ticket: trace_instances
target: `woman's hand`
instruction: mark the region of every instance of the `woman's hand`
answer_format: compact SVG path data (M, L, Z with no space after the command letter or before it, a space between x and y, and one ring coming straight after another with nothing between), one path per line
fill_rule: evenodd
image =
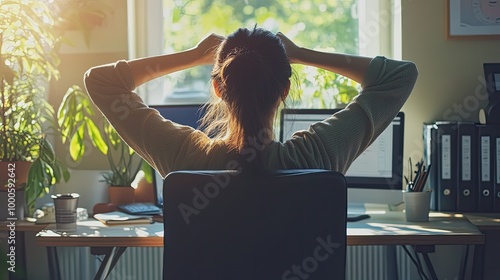
M299 59L301 47L298 46L281 32L279 32L275 35L280 38L285 47L286 52L289 59L290 63L300 63Z
M212 33L204 38L197 44L195 48L197 51L200 57L200 64L213 64L214 62L216 52L220 44L225 38L222 36Z

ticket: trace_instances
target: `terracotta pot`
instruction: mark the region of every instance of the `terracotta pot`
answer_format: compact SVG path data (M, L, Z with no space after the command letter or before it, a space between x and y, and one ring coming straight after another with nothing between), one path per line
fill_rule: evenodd
M8 186L9 180L10 178L10 182L15 181L14 185L16 186L16 189L24 188L27 181L28 175L29 170L33 162L21 161L17 161L13 162L0 162L0 190L6 190Z
M155 195L154 194L155 190L152 183L148 183L143 173L139 172L139 173L136 178L137 181L138 179L138 185L136 189L135 190L135 202L147 202L154 203L155 199Z
M0 209L0 220L5 220L8 218L16 218L20 220L24 219L24 216L27 211L26 207L25 188L29 170L32 164L31 162L18 161L14 162L0 162L0 205L3 205Z
M134 201L134 193L135 191L133 187L129 186L108 186L108 190L109 202L114 204L115 205L119 205L133 203Z

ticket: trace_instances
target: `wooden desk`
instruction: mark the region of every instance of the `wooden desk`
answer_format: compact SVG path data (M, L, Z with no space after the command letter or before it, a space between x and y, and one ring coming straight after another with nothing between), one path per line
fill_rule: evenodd
M478 265L478 273L482 274L481 279L489 280L490 279L498 279L498 269L500 266L500 259L498 255L500 251L500 213L469 213L464 216L484 234L485 239L484 246L479 247L480 251L477 259Z
M36 241L37 245L42 246L91 247L119 247L123 246L132 247L163 247L163 223L158 223L139 225L113 226L107 226L96 220L91 219L78 222L78 227L75 232L67 233L61 233L57 232L54 224L49 225L37 235Z
M163 223L158 223L139 225L113 226L107 226L98 221L90 218L89 220L77 222L78 226L75 232L62 233L57 232L54 224L49 225L43 230L39 232L36 238L36 244L39 246L46 246L48 255L50 278L54 280L61 279L57 252L56 248L60 246L73 247L91 247L91 252L96 255L103 255L105 256L94 279L105 279L109 274L127 247L163 247Z
M439 213L430 213L429 222L413 223L415 222L407 222L403 212L384 212L379 214L375 213L370 213L371 218L357 222L348 223L347 228L347 246L366 245L388 245L390 246L401 245L405 251L410 257L414 263L418 271L422 273L427 273L430 279L438 279L437 275L430 259L429 253L435 253L435 245L470 245L481 246L485 243L484 235L462 215ZM479 273L475 250L472 256L476 261L470 270L474 273ZM461 263L461 270L465 275L467 268L467 263ZM423 258L422 264L419 258ZM408 249L406 245L411 245Z
M414 223L406 222L405 216L403 212L388 212L379 214L370 214L372 218L347 224L347 246L364 245L460 245L467 244L471 245L484 244L484 235L462 215L458 215L441 213L431 213L429 222Z
M423 223L407 223L403 212L389 212L384 214L371 214L371 219L348 223L347 234L347 246L368 245L412 245L416 248L420 246L425 249L438 245L479 245L484 244L484 235L465 218L436 213L432 214L429 222ZM41 231L37 236L36 241L38 246L47 246L49 253L49 261L58 263L55 248L59 246L105 247L111 247L106 253L104 264L105 268L101 267L95 279L104 279L127 247L163 247L163 223L157 223L148 225L126 226L106 226L96 220L89 220L78 223L78 228L76 232L68 234L61 234L54 231L52 226ZM58 267L51 267L51 279L57 279ZM425 254L433 250L423 250Z
M30 222L22 220L20 221L15 221L16 229L16 231L27 232L38 232L46 227L46 225L35 224L34 222ZM9 221L0 221L0 231L9 231L8 227L10 223Z

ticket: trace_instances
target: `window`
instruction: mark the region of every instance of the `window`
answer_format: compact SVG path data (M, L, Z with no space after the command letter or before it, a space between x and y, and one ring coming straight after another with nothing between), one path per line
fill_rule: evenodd
M399 7L398 0L246 0L242 1L224 0L167 0L147 1L129 0L130 21L130 47L131 57L169 53L190 48L209 33L228 34L240 27L262 27L273 32L281 31L299 45L313 49L374 56L381 55L398 58L398 43ZM291 95L289 105L300 107L334 107L334 103L341 103L353 97L357 92L358 84L341 76L325 71L294 65L297 80L296 87ZM208 99L210 66L205 66L175 73L148 83L140 91L148 104L181 103L203 103Z

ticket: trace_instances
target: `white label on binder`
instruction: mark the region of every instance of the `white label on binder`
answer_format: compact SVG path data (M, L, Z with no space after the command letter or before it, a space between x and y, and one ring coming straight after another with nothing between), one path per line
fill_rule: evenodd
M461 140L462 145L461 148L462 176L462 181L470 181L471 179L471 136L469 135L462 135Z
M481 136L481 181L485 182L486 181L490 181L490 140L489 136Z
M451 135L447 134L443 135L442 134L441 142L441 146L442 148L441 153L441 157L442 171L441 178L444 179L451 179Z
M496 184L500 184L500 138L496 138Z

